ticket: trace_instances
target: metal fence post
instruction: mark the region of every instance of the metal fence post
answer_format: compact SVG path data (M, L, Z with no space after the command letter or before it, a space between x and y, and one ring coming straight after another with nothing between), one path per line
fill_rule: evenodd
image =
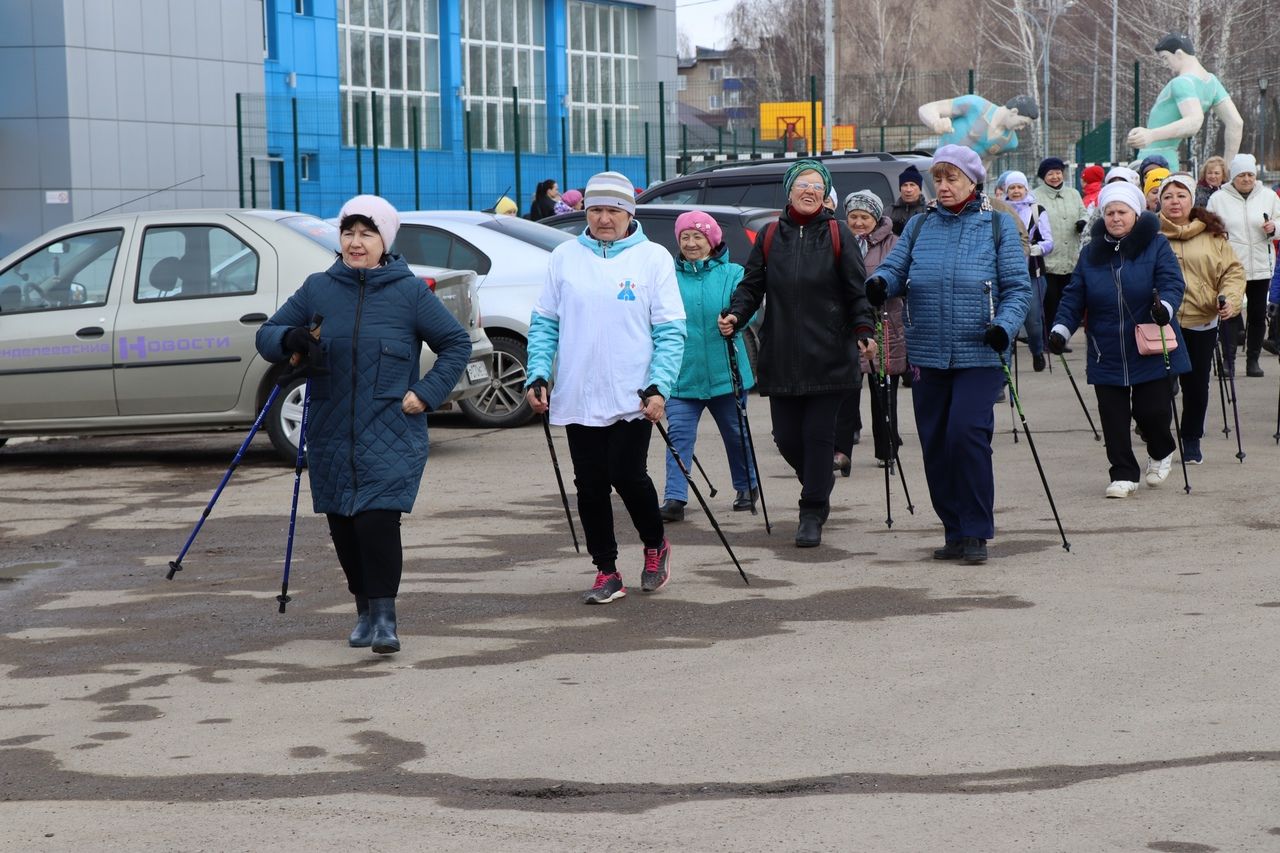
M751 154L753 158L757 155L757 128L751 128Z
M644 124L644 140L645 162L645 184L646 188L652 183L651 178L650 134L650 123L646 121Z
M810 150L810 154L818 152L818 140L817 97L817 90L816 75L810 75L810 97L811 119L811 134L810 139L812 143Z
M363 105L360 105L360 112L354 116L356 180L357 186L357 194L363 194L363 173L362 156L363 134Z
M291 97L291 103L293 158L295 207L295 211L301 211L300 186L300 163L298 117L298 105L296 97Z
M380 188L379 151L381 141L381 112L378 101L378 92L371 92L371 102L373 111L372 124L372 156L374 195L381 195Z
M717 155L723 155L723 141L724 131L723 127L717 127Z
M420 146L419 107L414 105L411 111L413 123L412 130L414 186L414 210L421 210L420 195Z
M250 156L249 163L249 175L251 198L251 208L257 208L256 195L257 191L256 182L256 159Z
M970 68L967 75L968 81L968 94L975 94L975 69Z
M513 115L514 178L514 192L516 196L516 204L519 209L522 194L521 188L520 125L520 113L518 99L518 87L513 86L511 91Z
M244 152L243 145L242 93L235 93L236 123L237 163L238 195L238 201L241 208L245 206Z
M283 158L277 161L279 168L274 170L275 174L276 193L278 200L278 209L283 210L287 210L287 201L285 197L285 186L284 163Z
M471 110L468 103L464 112L464 142L466 154L467 186L467 208L470 210L474 209L473 192L473 150Z
M610 171L610 120L604 117L603 122L603 139L604 171Z
M568 156L569 142L567 134L567 117L562 115L560 118L560 124L562 179L562 192L567 191L570 187L568 171ZM646 153L647 151L647 135L646 137Z
M682 122L681 127L681 172L684 173L689 171L690 164L688 148L688 126Z
M885 151L886 147L885 126L881 125L879 129L879 151Z
M665 112L665 85L663 81L659 81L658 85L659 101L659 136L660 158L660 180L666 181L666 161Z

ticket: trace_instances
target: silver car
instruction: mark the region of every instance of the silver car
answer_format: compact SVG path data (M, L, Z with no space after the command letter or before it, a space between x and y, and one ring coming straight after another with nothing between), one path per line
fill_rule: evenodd
M0 444L12 436L65 434L130 434L248 427L254 422L284 366L268 363L255 352L255 330L313 273L331 266L338 246L337 228L317 218L284 211L190 210L101 216L54 229L0 261ZM449 400L461 400L489 389L492 348L480 325L474 272L414 267L469 333L473 344L472 358ZM304 380L284 387L264 422L272 443L284 459L295 460ZM436 357L424 346L420 368L429 369Z
M493 427L519 426L530 420L533 414L522 392L526 379L528 327L532 310L545 282L550 253L560 243L576 238L556 229L515 217L461 210L401 212L401 223L394 249L409 262L475 271L478 280L481 317L494 349L492 376L488 388L480 395L463 400L459 405L474 424Z

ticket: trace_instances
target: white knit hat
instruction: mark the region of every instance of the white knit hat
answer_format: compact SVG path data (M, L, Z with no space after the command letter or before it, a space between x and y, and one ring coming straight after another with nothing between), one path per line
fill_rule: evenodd
M1258 169L1256 159L1253 155L1245 153L1239 153L1230 161L1229 168L1229 179L1233 181L1238 174L1246 173L1257 174Z
M636 207L633 185L627 177L619 172L608 171L595 174L588 180L584 196L584 209L599 206L620 208L634 215Z
M400 220L397 210L388 202L379 196L366 194L356 196L347 201L340 210L338 217L339 224L349 216L356 215L371 220L384 243L385 250L389 252L395 241L400 224Z
M1117 202L1122 203L1132 208L1139 217L1146 209L1146 202L1144 194L1134 185L1126 181L1105 184L1099 195L1098 204L1099 209L1105 213L1107 207L1110 203Z
M1136 187L1141 180L1136 170L1123 166L1114 166L1106 174L1104 183L1109 184L1114 180L1118 178L1124 179Z

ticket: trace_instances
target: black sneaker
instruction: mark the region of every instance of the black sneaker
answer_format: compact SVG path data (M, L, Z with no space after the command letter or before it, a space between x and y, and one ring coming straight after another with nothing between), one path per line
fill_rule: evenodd
M1045 355L1041 354L1033 354L1033 366L1034 372L1042 372L1046 369L1047 363Z
M972 565L985 563L988 557L985 539L972 537L965 537L962 541L962 558L965 563Z
M933 550L933 558L937 560L959 560L963 558L964 554L964 548L961 541L947 541L943 548Z
M642 573L642 592L650 593L658 591L668 583L670 576L671 548L668 541L665 538L659 548L644 548L644 565Z
M596 578L594 586L584 597L584 604L606 604L626 596L627 592L619 573L615 571L611 573L598 572Z
M659 508L659 512L662 519L665 522L671 523L683 521L684 517L686 502L671 499L667 499Z

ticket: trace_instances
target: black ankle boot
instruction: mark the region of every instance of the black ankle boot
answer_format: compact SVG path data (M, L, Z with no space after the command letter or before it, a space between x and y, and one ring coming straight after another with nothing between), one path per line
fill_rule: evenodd
M395 597L390 597L368 599L371 628L371 645L373 653L384 654L398 652L401 647L396 631Z
M828 507L806 506L801 506L799 510L799 522L795 538L796 547L815 547L821 544L821 530L829 511Z
M670 523L679 522L684 520L685 509L686 503L679 500L669 499L659 506L660 516L664 522Z
M370 647L372 640L372 631L369 612L369 600L363 596L355 596L357 615L356 624L349 637L349 645L354 648Z
M732 506L733 511L749 511L754 509L755 503L758 496L758 489L753 489L749 490L737 490Z

